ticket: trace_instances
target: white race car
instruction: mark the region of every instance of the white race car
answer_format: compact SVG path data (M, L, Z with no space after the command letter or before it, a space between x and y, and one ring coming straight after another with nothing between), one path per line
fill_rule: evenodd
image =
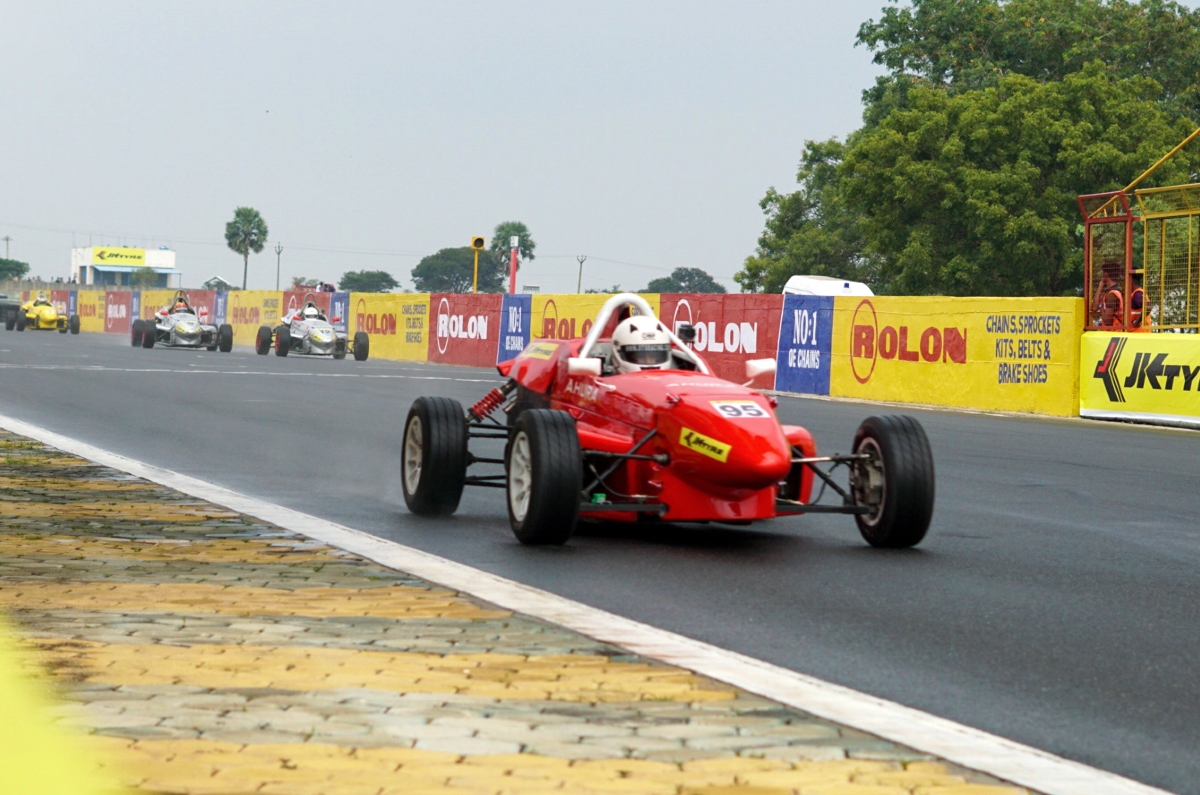
M368 358L370 341L366 332L357 332L352 340L348 340L347 334L335 329L314 301L306 301L303 307L281 321L280 325L273 329L269 326L260 326L257 334L255 347L258 354L266 355L273 346L277 356L286 356L290 353L307 355L330 356L335 359L343 359L349 351L357 361L364 361Z
M214 325L206 323L207 315L204 311L199 314L192 308L185 292L177 291L171 305L160 309L152 319L135 319L131 326L131 342L134 347L153 348L156 343L172 347L201 348L211 351L231 352L233 342L233 330L231 324Z

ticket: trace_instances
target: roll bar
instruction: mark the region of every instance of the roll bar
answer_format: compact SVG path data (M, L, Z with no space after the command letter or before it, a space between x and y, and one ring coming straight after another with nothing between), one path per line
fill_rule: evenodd
M629 293L619 293L609 298L601 308L579 351L578 358L587 358L599 339L600 335L615 312L622 306L631 305L645 316L655 319L664 330L674 347L683 354L704 374L711 374L704 362L691 351L674 333L672 329L666 327L658 318L646 300L637 294Z

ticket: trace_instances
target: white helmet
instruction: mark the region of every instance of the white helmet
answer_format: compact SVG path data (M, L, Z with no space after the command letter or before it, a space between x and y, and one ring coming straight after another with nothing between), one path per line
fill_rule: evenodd
M622 373L667 369L670 359L670 341L665 331L656 319L646 316L634 316L620 322L613 333L612 345L618 371Z
M315 319L319 317L319 311L316 306L308 305L303 309L303 315L305 319Z

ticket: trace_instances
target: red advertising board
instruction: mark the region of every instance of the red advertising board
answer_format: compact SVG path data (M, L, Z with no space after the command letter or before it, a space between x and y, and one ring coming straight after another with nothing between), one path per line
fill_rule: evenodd
M775 359L777 350L779 325L783 302L783 295L721 294L662 294L660 298L660 318L674 330L688 322L696 328L696 337L692 346L704 359L716 375L737 382L745 381L745 361L753 359ZM756 386L770 387L768 376L756 380Z
M66 314L69 302L70 290L53 290L49 292L51 302L55 307L59 314Z
M331 293L312 290L292 290L283 292L282 317L288 317L303 307L306 301L313 301L322 312L329 318Z
M131 300L131 293L127 291L107 291L105 299L104 331L115 333L128 333L130 328Z
M503 296L498 294L433 294L430 298L430 325L428 361L488 367L495 365L500 331L500 319Z
M215 291L209 290L194 290L187 293L189 303L196 312L203 323L210 324L215 324Z

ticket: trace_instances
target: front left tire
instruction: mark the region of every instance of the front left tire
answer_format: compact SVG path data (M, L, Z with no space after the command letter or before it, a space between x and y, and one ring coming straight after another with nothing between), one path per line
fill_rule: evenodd
M227 353L232 351L234 332L231 324L226 323L219 326L217 332L217 347L220 352Z
M366 332L360 331L354 334L353 354L356 361L367 361L369 354L370 340L369 336Z
M142 344L142 339L145 329L145 321L141 319L135 319L131 325L131 347L140 347Z
M506 495L511 528L519 541L527 545L562 545L568 541L578 521L583 481L582 455L574 420L567 412L547 409L532 409L522 413L514 425L513 435L506 452Z
M71 314L68 319L68 329L71 335L77 335L80 333L81 325L79 314Z
M444 397L419 397L413 404L408 413L404 428L401 468L403 494L407 506L412 513L423 516L450 515L458 508L465 482L468 459L468 441L465 414L459 401Z
M851 489L856 504L868 506L869 513L854 515L862 537L873 547L904 548L915 546L924 538L931 521L935 495L933 458L926 434L918 421L910 416L872 416L863 421L856 433L852 451L866 457L854 462L851 472Z

